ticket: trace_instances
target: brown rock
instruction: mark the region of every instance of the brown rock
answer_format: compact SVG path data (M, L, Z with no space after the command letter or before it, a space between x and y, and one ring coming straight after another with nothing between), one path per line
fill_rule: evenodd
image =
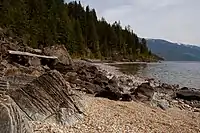
M65 65L72 65L73 63L72 59L69 54L67 50L64 45L57 45L53 46L44 48L43 52L45 52L43 53L50 56L54 56L58 57L60 63L64 64Z

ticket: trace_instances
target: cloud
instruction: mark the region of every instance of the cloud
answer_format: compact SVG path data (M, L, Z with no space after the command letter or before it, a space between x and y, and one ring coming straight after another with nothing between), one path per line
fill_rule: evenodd
M90 5L90 7L95 8L97 12L99 18L103 17L107 20L112 23L116 21L120 20L123 26L130 25L132 28L139 36L149 38L157 38L169 40L175 42L187 43L194 44L200 44L200 25L199 27L200 21L200 10L199 6L200 4L200 0L191 0L193 1L185 0L80 0L85 5Z

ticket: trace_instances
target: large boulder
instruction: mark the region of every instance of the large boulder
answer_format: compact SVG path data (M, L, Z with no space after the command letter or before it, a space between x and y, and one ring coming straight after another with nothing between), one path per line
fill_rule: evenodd
M195 100L200 101L200 90L192 88L182 87L184 88L182 88L176 92L176 98L184 99L185 100L190 101Z
M151 83L143 83L139 86L138 86L132 94L133 95L134 95L137 100L142 101L150 101L152 98L154 94L155 90L154 89L150 84Z
M44 48L43 51L45 55L54 56L58 57L60 63L61 63L65 65L72 65L73 63L73 61L64 45L55 45L53 46Z

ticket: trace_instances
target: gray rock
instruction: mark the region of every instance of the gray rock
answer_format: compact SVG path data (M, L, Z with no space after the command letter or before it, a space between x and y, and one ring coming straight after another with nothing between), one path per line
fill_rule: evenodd
M137 99L141 101L150 101L151 100L153 96L155 91L153 87L150 86L150 83L142 83L139 87L138 85L138 89L137 87L134 92L131 94L134 95L136 98Z
M159 107L164 110L167 110L170 106L169 102L168 101L163 99L164 100L159 100L157 104L158 106Z
M58 57L60 63L64 64L65 65L72 65L73 63L73 61L64 45L55 45L53 46L44 48L43 52L47 55L51 56L55 56Z
M31 67L32 66L36 67L41 65L40 59L36 57L30 57L28 61L28 63Z
M27 121L36 121L52 123L60 124L65 125L70 125L83 118L83 112L84 108L81 101L82 97L74 93L71 88L69 83L67 83L60 73L56 71L49 71L49 72L33 80L23 87L19 88L12 89L8 89L5 94L0 94L0 133L30 133L32 132Z
M0 132L3 133L32 133L31 127L29 126L28 121L29 120L27 116L26 118L26 115L16 104L9 96L1 96L0 99Z
M51 71L35 79L30 83L25 86L25 87L14 90L10 90L8 93L10 96L24 112L26 112L27 116L33 120L36 121L46 121L54 123L72 123L71 119L70 118L75 116L78 120L80 116L81 118L82 112L82 107L80 102L78 102L82 99L78 96L72 91L70 87L60 73L56 71ZM65 108L69 111L71 111L75 113L63 112L59 112ZM63 116L63 114L65 119L59 117Z
M200 101L200 90L197 89L184 87L184 88L181 89L176 92L176 98L184 99L185 100L190 101L195 100Z

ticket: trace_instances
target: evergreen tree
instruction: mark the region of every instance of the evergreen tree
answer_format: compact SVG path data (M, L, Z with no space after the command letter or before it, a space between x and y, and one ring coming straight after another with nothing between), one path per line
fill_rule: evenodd
M39 48L51 45L60 44L64 44L67 48L70 54L77 57L81 56L85 56L97 58L101 58L103 57L115 59L121 59L126 58L131 59L135 59L140 56L155 56L148 50L145 38L140 41L136 34L132 31L130 26L127 26L123 29L119 21L112 24L107 23L105 19L98 20L95 9L90 9L90 6L83 7L80 2L73 1L75 2L64 3L64 0L0 0L0 17L4 19L0 19L0 27L5 28L13 32L17 36L21 38L23 42L35 48Z

